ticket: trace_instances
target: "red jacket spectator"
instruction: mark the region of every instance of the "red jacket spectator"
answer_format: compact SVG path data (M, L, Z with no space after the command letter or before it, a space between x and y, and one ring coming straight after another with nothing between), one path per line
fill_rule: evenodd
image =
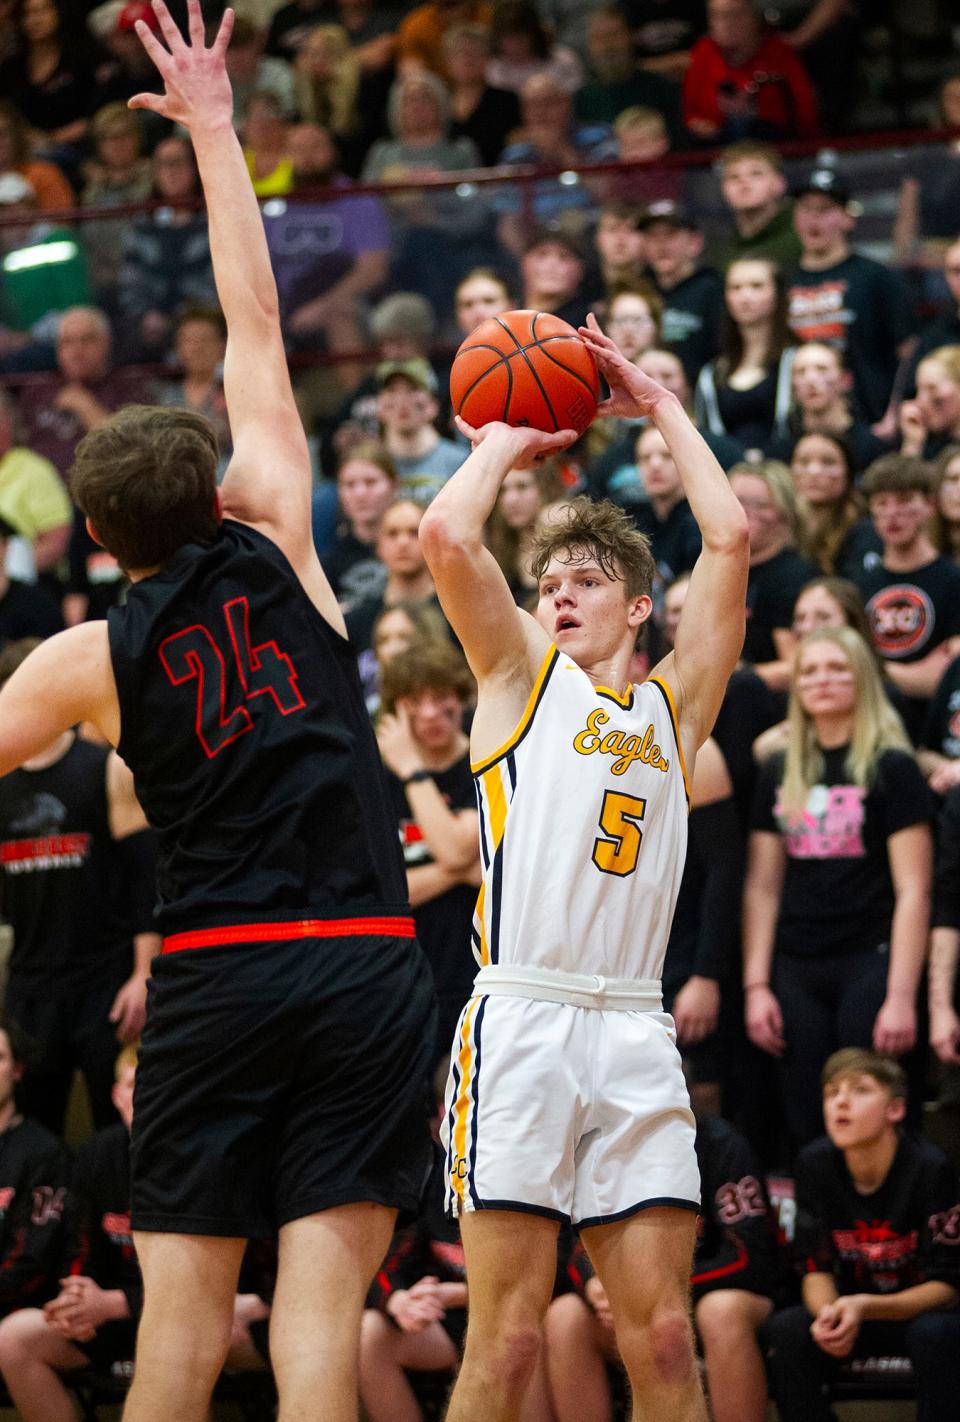
M689 131L697 137L730 141L749 136L772 139L811 137L819 132L816 99L808 75L792 48L773 31L759 31L757 46L747 59L734 54L710 35L695 44L683 86L683 117Z

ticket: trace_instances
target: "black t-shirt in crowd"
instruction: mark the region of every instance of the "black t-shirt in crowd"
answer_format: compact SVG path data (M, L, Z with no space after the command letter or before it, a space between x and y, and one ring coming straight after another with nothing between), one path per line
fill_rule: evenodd
M713 730L713 736L722 752L732 779L740 826L744 832L749 824L757 767L752 748L757 737L780 719L777 700L760 676L751 667L738 667L730 677Z
M785 759L783 752L772 755L759 768L750 829L781 835L787 856L777 924L776 951L795 957L821 957L853 951L874 951L888 942L895 899L886 841L900 830L930 821L931 812L930 791L911 753L893 748L880 752L869 788L854 785L845 764L849 746L823 751L823 773L809 790L803 814L788 819L780 801Z
M894 1294L928 1281L939 1281L957 1289L960 1285L960 1197L956 1174L943 1152L929 1141L901 1134L889 1174L877 1190L866 1195L856 1189L842 1152L825 1137L811 1143L799 1155L796 1172L796 1217L795 1254L803 1271L830 1274L840 1294Z
M885 265L856 253L829 268L812 272L798 268L787 275L788 321L798 342L817 341L833 346L845 353L845 363L853 375L855 400L860 414L870 423L879 420L888 406L899 359L896 350L913 332L913 318L908 293L901 277Z
M881 562L852 573L864 601L875 647L885 660L909 663L920 659L949 637L960 634L960 568L949 559L940 556L923 566L906 573L889 571ZM916 741L922 732L928 701L924 698L906 697L905 717L911 737Z
M64 1142L34 1120L16 1116L6 1130L0 1133L0 1316L24 1307L37 1307L57 1293L63 1245L62 1220L70 1162Z
M838 549L834 559L836 575L856 582L859 576L865 571L876 567L880 564L883 544L870 517L862 516L848 530Z
M703 0L626 0L624 7L633 31L638 59L653 58L677 51L689 49L706 32L706 8Z
M691 570L700 554L702 543L700 531L687 500L682 497L663 519L659 518L649 502L642 502L628 507L639 530L649 538L651 550L659 575L666 586L680 574Z
M665 955L663 978L664 997L672 999L692 974L725 983L739 957L740 929L740 904L743 870L743 838L733 797L691 809L687 853Z
M755 665L777 660L778 656L772 633L776 630L790 629L792 622L794 605L801 590L810 581L820 575L820 570L792 548L784 548L770 560L750 566L746 602L746 632L742 659Z
M381 598L386 583L387 570L377 556L375 546L363 542L348 530L337 536L331 548L321 559L323 570L338 601L348 607L369 598Z
M42 584L32 585L11 578L6 592L0 595L0 646L27 637L45 638L63 630L63 622L59 607L53 596Z
M950 662L929 704L920 743L923 748L936 752L949 759L960 759L960 656Z
M724 306L723 282L719 274L711 268L700 268L667 291L660 290L664 304L661 321L661 342L676 354L682 363L692 389L702 367L718 353Z
M721 419L727 433L747 449L759 448L765 450L771 441L776 415L776 400L779 372L779 365L767 370L762 379L748 389L737 389L721 380L716 384L717 402Z
M960 786L950 789L944 799L939 818L936 840L936 860L934 880L932 923L933 927L946 927L960 931ZM960 975L954 982L954 997L960 996Z
M417 937L431 967L441 1008L438 1044L448 1049L459 1012L470 996L477 965L471 950L471 924L478 891L472 885L460 884L414 909ZM412 813L407 796L399 780L388 772L389 785L407 870L434 862L432 854ZM433 773L433 779L451 811L477 810L477 795L470 769L469 755L465 755L448 769Z

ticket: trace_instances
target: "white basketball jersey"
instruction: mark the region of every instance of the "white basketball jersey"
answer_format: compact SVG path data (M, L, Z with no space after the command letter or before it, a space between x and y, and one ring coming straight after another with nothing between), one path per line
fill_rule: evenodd
M497 963L624 979L659 979L686 854L689 796L672 696L665 682L649 680L622 695L596 686L571 659L552 647L541 667L521 722L508 742L497 753L472 767L478 790L483 878L474 918L473 948L480 965Z

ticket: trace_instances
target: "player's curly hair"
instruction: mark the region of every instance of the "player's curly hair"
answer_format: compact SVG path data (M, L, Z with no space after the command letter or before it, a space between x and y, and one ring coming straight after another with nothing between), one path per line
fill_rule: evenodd
M216 502L217 437L211 423L198 413L183 408L127 405L104 424L88 432L79 443L70 479L73 498L90 521L100 541L125 571L153 569L163 564L179 548L189 543L208 545L216 539L220 525Z
M531 570L538 583L552 559L559 554L590 554L611 580L624 582L626 596L629 600L652 593L655 565L648 538L637 529L627 513L609 500L594 501L581 495L563 506L558 519L541 528L535 535L532 547Z

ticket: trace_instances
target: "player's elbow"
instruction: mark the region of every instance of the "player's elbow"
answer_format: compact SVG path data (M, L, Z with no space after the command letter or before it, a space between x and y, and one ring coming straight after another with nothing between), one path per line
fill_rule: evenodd
M419 538L428 567L435 573L446 564L470 561L471 546L476 543L476 533L462 526L454 511L446 508L442 491L424 513L419 529Z
M736 560L749 561L749 532L746 515L738 503L736 508L729 511L715 527L703 530L703 543L710 551Z

